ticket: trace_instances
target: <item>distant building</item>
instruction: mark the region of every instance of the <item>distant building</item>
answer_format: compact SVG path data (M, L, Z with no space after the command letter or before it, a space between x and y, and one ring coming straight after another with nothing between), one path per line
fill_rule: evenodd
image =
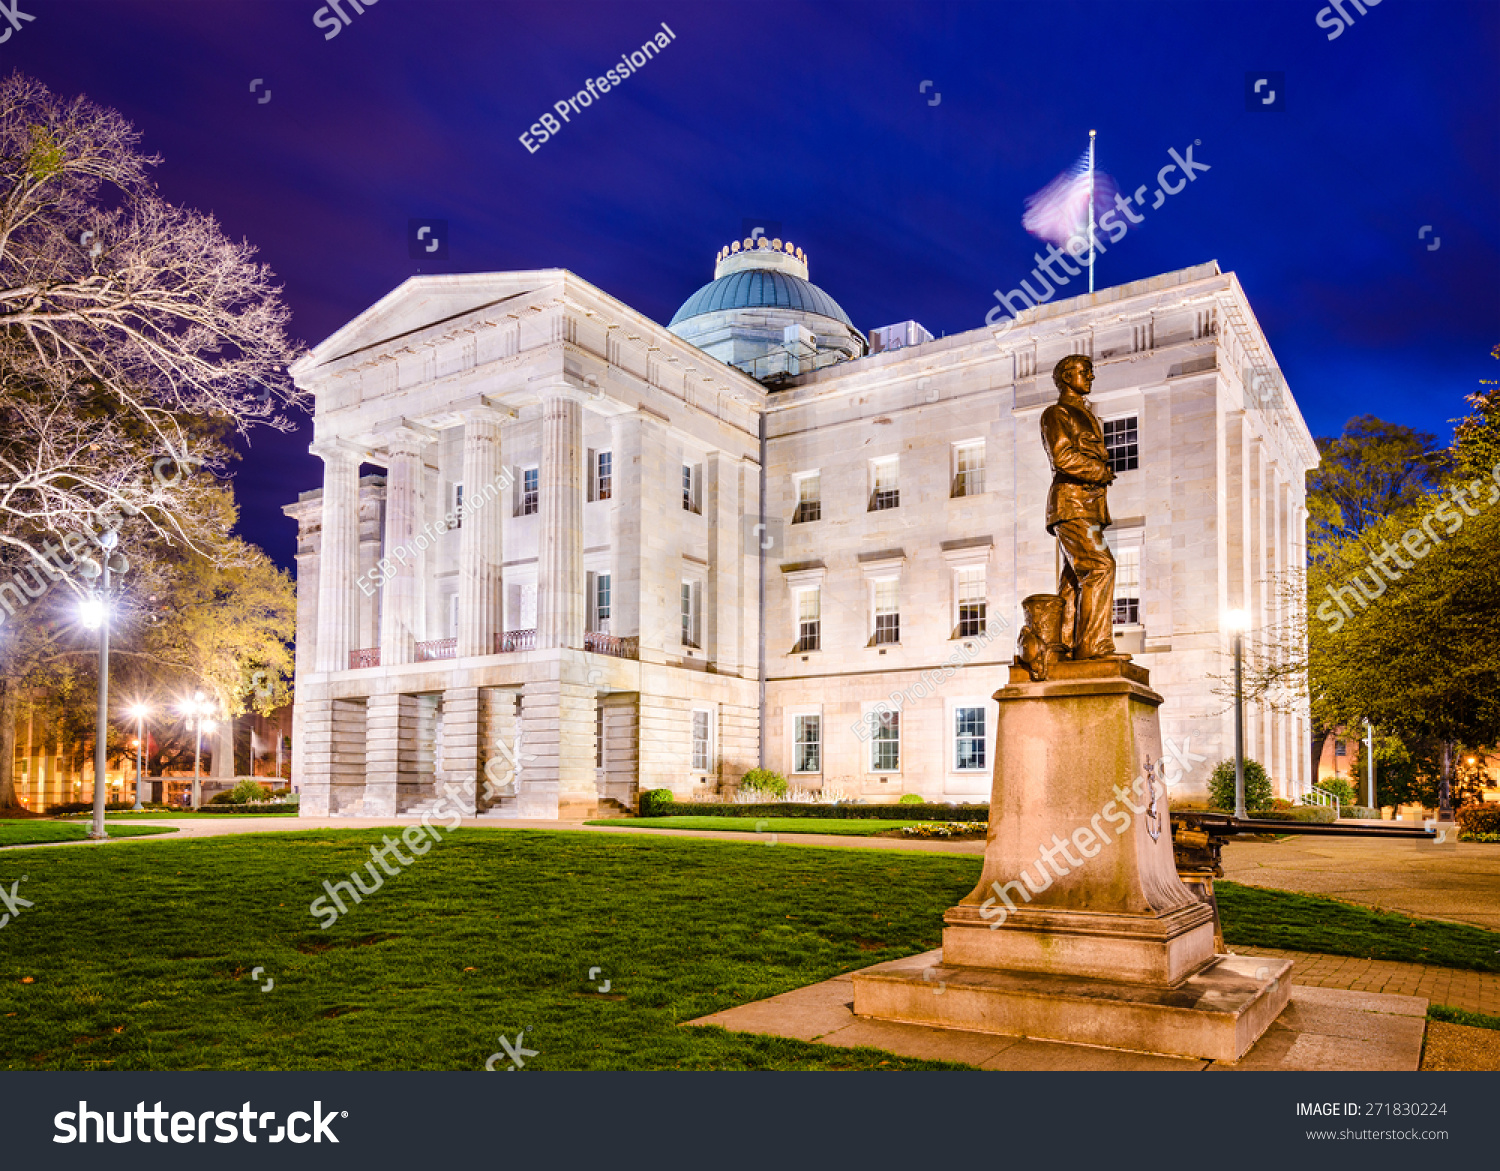
M878 354L829 295L809 282L806 255L789 243L762 240L721 250L714 275L664 328L564 270L412 278L300 359L291 373L316 399L314 450L325 459L325 484L285 510L299 522L297 685L292 770L307 812L402 814L447 794L478 814L564 817L633 806L639 791L665 787L684 797L725 789L762 761L801 786L883 801L911 791L933 800L988 799L994 751L994 691L1006 682L1024 595L1056 589L1057 551L1042 522L1049 477L1038 416L1056 396L1050 370L1065 354L1091 355L1097 375L1093 399L1115 461L1116 636L1163 693L1162 734L1202 761L1185 783L1196 790L1232 744L1232 715L1214 687L1230 671L1224 612L1244 607L1258 628L1278 617L1274 575L1304 562L1305 474L1318 457L1236 278L1211 263L1029 310L1008 330L981 329L937 340L913 322L876 331ZM1246 744L1286 796L1308 785L1309 721L1250 705Z

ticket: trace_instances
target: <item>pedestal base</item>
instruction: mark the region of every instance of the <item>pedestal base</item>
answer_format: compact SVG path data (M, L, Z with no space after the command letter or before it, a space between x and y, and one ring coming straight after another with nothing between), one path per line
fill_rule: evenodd
M1290 993L1291 960L1219 955L1202 970L1173 987L957 966L935 961L937 952L873 966L853 974L855 1015L988 1034L1003 1034L1152 1053L1234 1062L1244 1055L1284 1009Z
M943 962L964 968L994 968L1041 974L1059 974L1127 983L1175 985L1214 961L1214 912L1207 904L1195 902L1158 915L1129 914L1023 907L1008 914L1002 927L993 931L978 907L959 905L946 912L943 939Z

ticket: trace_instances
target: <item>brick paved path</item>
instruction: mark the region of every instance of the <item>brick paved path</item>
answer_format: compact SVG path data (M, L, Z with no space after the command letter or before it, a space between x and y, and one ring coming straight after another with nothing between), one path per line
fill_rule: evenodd
M1257 947L1244 947L1242 954L1293 959L1296 965L1292 974L1292 982L1297 985L1426 997L1431 1003L1500 1016L1500 975L1425 965L1337 956Z

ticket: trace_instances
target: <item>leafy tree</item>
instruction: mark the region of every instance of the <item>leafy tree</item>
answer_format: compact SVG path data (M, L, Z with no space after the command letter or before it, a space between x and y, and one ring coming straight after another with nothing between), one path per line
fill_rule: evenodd
M1454 446L1455 473L1462 481L1492 476L1496 466L1500 464L1500 380L1485 380L1480 384L1485 388L1465 397L1470 406L1470 413L1456 422ZM1500 345L1496 345L1490 356L1500 359Z
M1368 415L1350 419L1340 437L1315 439L1321 458L1319 466L1307 477L1308 545L1310 558L1315 562L1360 535L1387 514L1414 502L1439 484L1451 458L1438 444L1436 436Z

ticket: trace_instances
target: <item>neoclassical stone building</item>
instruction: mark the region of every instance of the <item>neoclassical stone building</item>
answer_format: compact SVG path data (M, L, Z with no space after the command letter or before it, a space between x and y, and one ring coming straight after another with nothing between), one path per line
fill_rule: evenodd
M1277 619L1274 575L1304 561L1304 478L1317 453L1236 277L1210 263L1024 311L1012 325L934 340L915 324L881 330L876 352L830 295L809 282L806 256L792 243L739 241L719 254L714 278L663 328L566 270L412 278L299 360L291 374L316 397L314 451L325 460L324 485L285 509L299 524L298 678L292 772L308 812L405 814L444 794L479 814L552 818L630 807L641 789L670 788L683 797L723 789L761 762L802 785L881 801L909 791L937 800L988 798L996 691L1005 681L1024 595L1055 589L1058 552L1042 521L1049 474L1038 431L1056 360L1074 352L1094 358L1094 402L1117 460L1108 537L1119 563L1115 633L1163 693L1162 733L1205 758L1189 788L1232 748L1232 714L1215 689L1229 670L1226 612L1243 607L1257 628ZM1250 707L1246 748L1290 795L1308 782L1308 721Z

